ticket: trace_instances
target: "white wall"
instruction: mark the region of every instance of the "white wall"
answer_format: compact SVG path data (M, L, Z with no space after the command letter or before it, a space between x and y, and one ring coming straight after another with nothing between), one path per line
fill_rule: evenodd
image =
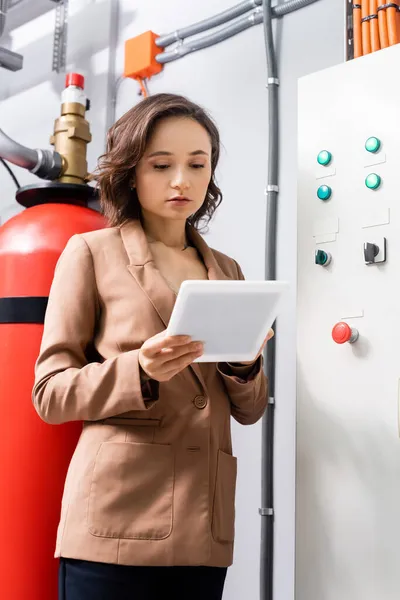
M191 55L165 66L164 71L149 82L150 93L165 91L184 94L209 109L219 126L224 146L218 176L224 195L224 201L207 237L209 244L233 256L240 262L247 278L262 279L264 275L265 221L265 196L267 156L267 116L266 69L262 26L257 26L217 46ZM321 0L314 5L287 17L278 24L277 32L281 77L281 113L282 125L278 276L292 281L293 289L288 309L280 321L277 362L275 479L275 597L279 600L293 600L294 593L295 367L296 187L296 108L297 80L299 76L342 61L344 44L343 27L344 0ZM70 0L71 11L68 60L69 66L86 73L88 91L92 101L92 110L88 113L94 139L89 148L89 168L94 168L96 158L103 150L106 117L107 83L113 66L117 77L123 70L123 41L149 29L159 34L166 33L216 13L235 4L235 0L205 0L198 2L183 0L118 0ZM65 77L51 74L51 31L55 16L50 13L14 32L11 47L26 54L25 70L17 74L0 72L0 126L22 143L45 147L59 109L59 95ZM261 425L246 428L234 424L234 450L239 458L237 509L237 534L235 562L228 575L225 598L230 600L259 599L260 489L261 463ZM139 100L137 83L125 79L119 88L116 106L117 118ZM12 206L13 184L0 168L0 214ZM108 46L113 27L110 10L111 6L119 8L118 44L116 48ZM15 168L22 182L27 183L35 180L30 174ZM83 26L83 16L96 27Z

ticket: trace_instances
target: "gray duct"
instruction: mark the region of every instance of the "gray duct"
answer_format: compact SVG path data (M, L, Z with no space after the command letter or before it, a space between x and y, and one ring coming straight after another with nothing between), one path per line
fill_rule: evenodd
M48 150L43 150L37 149L33 150L21 145L10 138L0 128L0 157L16 165L28 170L40 178L53 180L58 178L61 174L62 170L62 158L59 153Z
M245 0L245 1L212 17L203 20L190 26L183 28L172 33L161 36L155 41L158 47L165 47L177 41L182 40L226 23L231 20L244 14L262 3L262 0Z
M161 53L155 58L159 63L164 64L178 59L190 53L215 45L253 26L261 23L263 19L262 8L257 8L248 15L237 20L232 24L206 36L195 40L191 40L178 46L178 47L171 51Z
M259 24L259 8L262 4L262 0L245 0L245 1L212 17L203 20L194 24L159 37L156 41L157 46L164 48L174 43L227 23L232 20L252 10L250 15L242 20L237 21L246 24L252 15L256 15L254 25ZM278 5L271 9L271 18L277 18L282 17L290 13L314 3L317 0L288 0L287 2ZM159 62L169 62L184 55L199 49L212 45L213 42L203 45L211 36L196 40L196 47L172 58L164 61L159 60ZM232 29L233 33L225 37L221 37L216 43L234 35L236 30ZM242 31L251 25L247 25L240 29L236 33ZM228 29L218 31L211 35L217 35ZM232 25L233 29L236 25L236 24Z
M290 0L286 2L276 6L271 9L271 18L275 18L282 17L292 12L296 11L309 5L315 2L317 0ZM260 4L262 3L260 0Z

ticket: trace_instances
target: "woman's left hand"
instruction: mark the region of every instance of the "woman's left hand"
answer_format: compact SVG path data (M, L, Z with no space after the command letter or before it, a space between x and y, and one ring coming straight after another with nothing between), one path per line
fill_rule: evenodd
M268 333L256 357L253 361L245 362L241 362L240 364L245 366L250 365L251 365L256 362L263 352L264 349L267 343L274 335L274 330L271 328Z

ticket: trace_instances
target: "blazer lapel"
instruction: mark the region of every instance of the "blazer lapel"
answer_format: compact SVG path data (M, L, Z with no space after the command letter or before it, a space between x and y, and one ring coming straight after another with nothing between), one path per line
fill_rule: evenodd
M167 327L175 303L176 297L155 265L144 231L139 221L131 220L122 225L120 229L121 235L129 260L128 269L141 288L148 297L163 323L165 327Z

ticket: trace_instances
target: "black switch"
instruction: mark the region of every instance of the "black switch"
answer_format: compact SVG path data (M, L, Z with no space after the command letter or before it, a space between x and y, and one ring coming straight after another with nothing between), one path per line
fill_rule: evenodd
M375 261L376 256L379 254L379 247L375 244L367 242L365 242L364 245L364 259L366 264L373 264Z

